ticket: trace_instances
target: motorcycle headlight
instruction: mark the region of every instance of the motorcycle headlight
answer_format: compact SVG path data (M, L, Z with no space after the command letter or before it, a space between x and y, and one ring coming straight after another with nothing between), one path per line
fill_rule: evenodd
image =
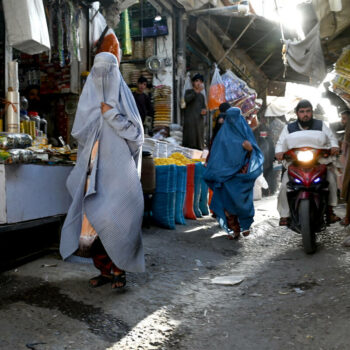
M322 178L318 177L312 181L315 183L318 183L322 180L320 179Z
M297 160L304 163L312 161L314 158L314 154L311 150L307 150L305 151L299 151L297 155Z

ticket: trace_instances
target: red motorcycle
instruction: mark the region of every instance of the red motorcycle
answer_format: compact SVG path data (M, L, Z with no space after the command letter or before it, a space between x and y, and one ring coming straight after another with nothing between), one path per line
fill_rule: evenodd
M287 184L287 196L291 215L290 218L289 228L301 234L304 250L308 254L313 254L316 250L316 233L326 229L326 212L328 200L328 196L327 165L318 163L321 157L326 158L330 155L329 150L321 149L316 149L307 147L295 148L288 151L284 154L284 158L291 163L288 167L288 173L289 181Z

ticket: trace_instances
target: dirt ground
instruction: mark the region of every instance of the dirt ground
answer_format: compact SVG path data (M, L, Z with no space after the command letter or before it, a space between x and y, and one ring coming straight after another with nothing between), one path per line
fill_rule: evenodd
M302 249L300 236L286 228L278 227L275 196L256 202L256 220L253 233L249 237L235 241L229 241L214 219L208 217L195 221L188 220L185 226L178 225L176 230L166 230L155 227L144 230L144 241L147 265L147 272L143 274L127 274L128 285L123 291L115 291L108 285L93 289L88 286L87 280L98 273L92 265L64 263L56 252L0 275L0 349L21 349L52 350L71 349L80 350L187 349L196 350L257 349L261 350L300 349L336 350L350 348L349 332L350 298L350 249L340 245L349 232L336 223L318 237L318 252L313 255L306 255ZM234 286L211 285L211 278L228 275L242 276L243 282ZM336 211L342 215L345 209L340 206Z

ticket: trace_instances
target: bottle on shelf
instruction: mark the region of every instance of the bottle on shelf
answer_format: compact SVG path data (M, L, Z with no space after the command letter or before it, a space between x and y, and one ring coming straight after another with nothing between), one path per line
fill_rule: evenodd
M41 120L38 114L38 112L34 111L29 111L28 116L29 114L30 120L35 122L35 133L34 137L36 137L37 134L40 129L40 124Z
M46 137L47 135L47 120L45 118L41 118L40 123L40 129L43 133Z

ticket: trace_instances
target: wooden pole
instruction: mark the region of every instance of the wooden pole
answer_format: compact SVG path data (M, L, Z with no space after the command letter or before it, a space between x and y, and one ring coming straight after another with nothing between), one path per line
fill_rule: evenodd
M233 43L225 53L220 59L218 62L218 66L223 61L230 52L236 45L237 43L244 34L249 28L251 26L255 19L255 16L253 16L250 21L241 33L236 39Z

